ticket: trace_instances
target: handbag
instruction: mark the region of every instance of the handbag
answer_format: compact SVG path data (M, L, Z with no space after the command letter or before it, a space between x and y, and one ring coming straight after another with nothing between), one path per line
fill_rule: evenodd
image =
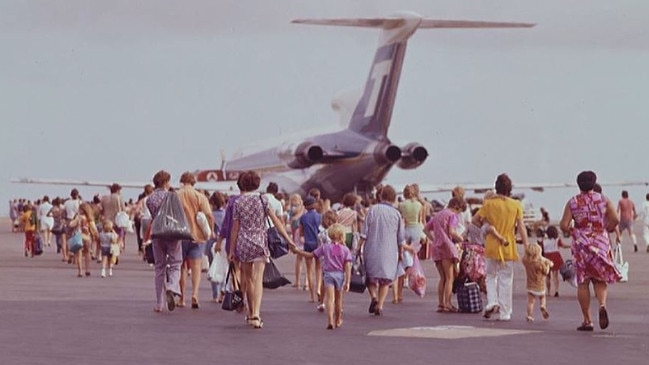
M73 253L77 252L83 248L82 236L81 232L77 228L74 232L67 240L68 250Z
M263 207L265 216L268 223L269 228L267 229L268 247L270 254L271 258L276 259L285 255L289 253L288 243L281 234L280 234L275 226L271 226L271 222L266 211L266 206L263 202L261 195L259 195Z
M363 293L366 288L366 276L364 264L359 254L354 261L351 272L350 285L350 291L357 293Z
M231 311L237 310L243 307L243 294L241 290L238 282L234 274L234 263L231 262L229 265L228 272L226 276L226 287L224 296L221 308L224 310ZM231 285L228 286L227 284L231 277Z
M151 237L155 239L193 241L193 239L182 204L176 192L168 192L160 207L158 212L151 225Z
M269 289L275 289L286 285L292 283L280 273L273 261L274 260L270 260L265 266L263 276L263 287Z
M620 282L628 282L629 263L624 261L623 257L622 252L621 244L617 244L614 250L614 264L621 277Z

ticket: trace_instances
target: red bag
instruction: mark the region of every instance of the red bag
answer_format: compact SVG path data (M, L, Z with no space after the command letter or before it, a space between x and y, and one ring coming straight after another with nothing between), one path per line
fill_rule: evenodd
M408 285L418 296L423 298L425 294L426 288L426 279L424 271L421 266L420 261L418 257L414 257L414 262L412 266L408 268L406 272L408 279Z

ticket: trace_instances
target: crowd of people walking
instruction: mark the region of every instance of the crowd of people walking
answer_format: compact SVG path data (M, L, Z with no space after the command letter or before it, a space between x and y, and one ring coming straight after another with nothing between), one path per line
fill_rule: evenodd
M473 310L462 307L453 304L453 294L462 285L475 280L486 296L482 312L484 319L506 321L513 319L514 272L522 250L528 301L524 319L534 322L534 301L539 300L542 318L549 319L548 294L559 296L559 271L565 264L560 249L570 248L582 319L578 331L592 331L594 327L590 312L590 283L598 303L598 324L603 329L608 327L607 285L620 280L621 276L612 258L610 232L629 232L637 251L635 236L628 228L638 216L625 191L616 210L611 200L597 191L596 174L586 170L576 177L580 192L567 202L558 228L547 221L536 233L537 242L530 242L520 202L511 198L513 183L505 173L497 176L493 191L487 193L479 208L470 210L460 186L453 190L451 199L443 210L434 212L427 200L421 198L417 184L408 185L399 193L390 185L377 187L375 196L367 200L350 192L339 202L329 202L316 188L304 195L282 195L277 184L270 182L260 194L261 177L253 170L241 173L237 182L239 193L228 196L196 190L194 174L187 172L180 176L178 189L171 188L172 176L162 169L155 174L136 201L124 201L119 184L110 185L108 194L85 201L74 188L67 199L44 197L33 203L21 199L9 203L13 230L24 232L24 256L38 256L44 247L55 245L62 261L75 264L77 277L92 276L92 262L97 260L100 278L112 277L120 255L126 248L127 231L134 232L137 240L137 252L154 267L155 312L172 311L185 305L188 296L192 309L200 309L199 290L206 256L209 264L221 254L231 263L238 287L210 277L213 301L221 303L227 290L240 289L245 304L239 308L251 328L262 329L263 280L267 265L271 265L267 230L274 226L295 256L293 287L307 290L309 302L319 311L327 311L327 329L334 329L342 326L343 298L353 276L361 272L369 297L369 314L381 317L386 309L386 300L392 287L392 303L397 305L403 301L403 287L419 285L407 280L421 261L432 261L437 272L437 312L450 313ZM187 230L182 237L161 235L157 225L172 200L176 200ZM649 221L649 203L644 203L642 218Z

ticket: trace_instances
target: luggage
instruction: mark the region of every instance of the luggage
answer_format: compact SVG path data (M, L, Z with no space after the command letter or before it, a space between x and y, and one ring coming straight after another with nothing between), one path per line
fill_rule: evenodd
M43 252L43 244L41 236L37 234L36 233L34 237L33 250L33 255L36 256L41 255Z
M477 313L483 311L483 304L479 286L476 282L467 282L462 285L458 285L457 290L457 294L458 308L460 312L469 313Z

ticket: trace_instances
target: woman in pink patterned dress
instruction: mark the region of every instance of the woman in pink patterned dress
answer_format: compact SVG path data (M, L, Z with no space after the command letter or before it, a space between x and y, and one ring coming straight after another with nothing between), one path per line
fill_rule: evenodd
M593 326L590 314L590 294L589 283L593 283L595 295L599 303L599 326L603 329L608 327L609 321L606 307L607 293L607 284L619 281L620 276L613 263L608 233L614 230L619 221L614 207L610 200L593 190L596 183L596 174L591 171L583 171L578 175L577 180L581 193L569 200L565 207L563 216L560 223L562 231L571 233L573 239L572 252L576 269L578 288L577 295L583 317L583 324L576 329L582 331L593 331ZM574 220L574 226L570 226Z
M439 274L440 278L438 286L438 307L437 312L458 312L457 308L451 304L453 280L455 279L454 270L455 265L459 260L458 252L456 242L460 242L464 239L457 233L457 229L459 222L459 213L465 210L466 205L463 199L455 197L448 202L448 207L433 216L424 228L424 233L432 241L431 251L431 255Z

